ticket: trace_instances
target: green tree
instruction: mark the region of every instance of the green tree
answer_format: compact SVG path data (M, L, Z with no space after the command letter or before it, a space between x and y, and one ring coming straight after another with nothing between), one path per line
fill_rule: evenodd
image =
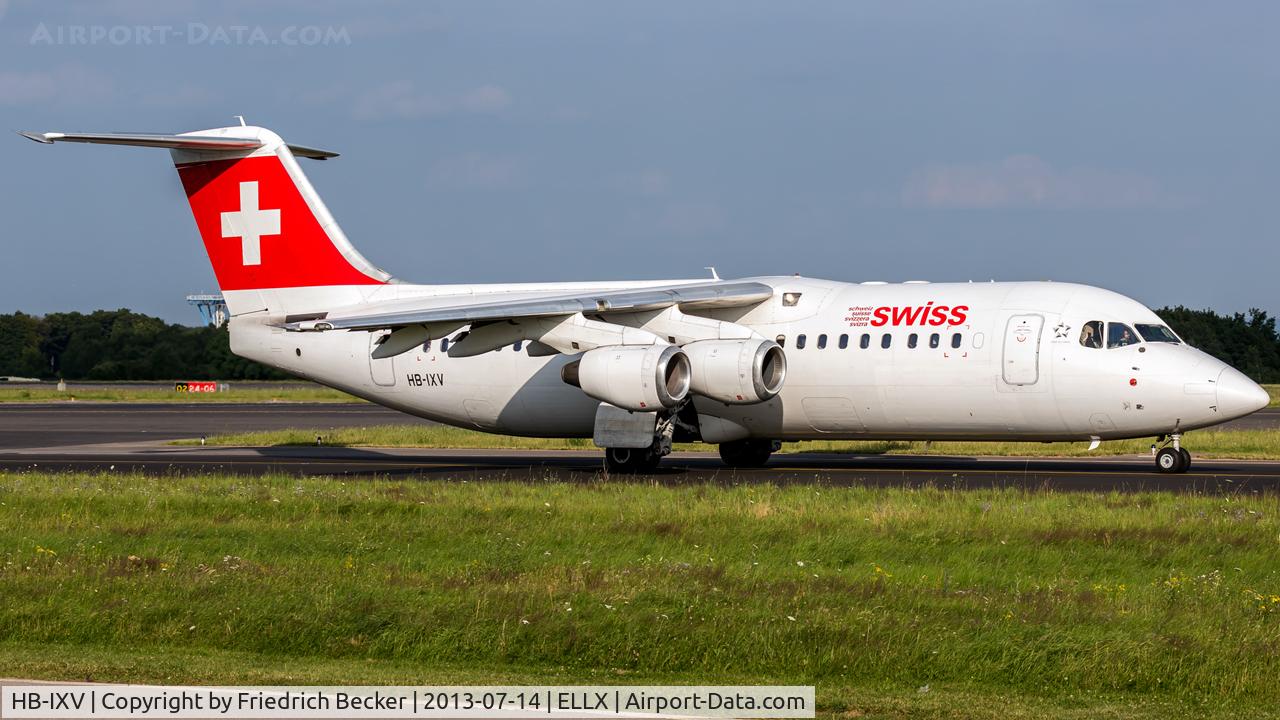
M1220 315L1210 310L1194 310L1181 306L1161 308L1157 312L1186 342L1226 362L1257 381L1267 383L1280 382L1280 338L1277 334L1276 319L1264 311L1256 308L1244 313Z
M224 328L194 327L170 324L156 318L120 309L109 311L54 313L38 318L20 313L0 316L0 374L45 377L61 377L71 380L199 380L286 379L287 374L235 356L230 352L228 331Z

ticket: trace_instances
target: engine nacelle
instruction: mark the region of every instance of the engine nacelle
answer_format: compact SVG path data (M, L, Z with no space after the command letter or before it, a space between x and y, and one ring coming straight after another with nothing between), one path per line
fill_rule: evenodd
M764 339L743 340L706 340L689 343L682 348L688 355L692 371L691 390L700 395L728 404L750 404L763 402L775 397L782 388L786 373L786 360L784 351L776 342Z
M674 407L686 397L690 388L690 365L688 356L677 346L666 344L638 346L613 346L599 348L585 352L579 360L566 364L562 370L562 379L567 383L581 388L588 396L627 410L647 412Z

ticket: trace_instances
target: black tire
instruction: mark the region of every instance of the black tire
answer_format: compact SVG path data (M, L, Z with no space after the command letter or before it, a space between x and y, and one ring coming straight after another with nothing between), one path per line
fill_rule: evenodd
M661 461L661 457L648 448L605 448L605 467L609 473L628 474L653 471Z
M772 440L746 439L719 444L719 453L723 461L731 467L750 468L763 467L768 461L773 451L773 444Z
M1184 447L1178 449L1182 459L1182 465L1179 471L1184 473L1188 471L1192 464L1192 458L1190 452Z
M1171 447L1165 447L1158 451L1155 458L1155 462L1158 472L1169 474L1179 473L1183 471L1183 458L1180 452Z
M641 451L641 455L637 462L636 471L648 473L655 471L661 462L663 456L651 450Z

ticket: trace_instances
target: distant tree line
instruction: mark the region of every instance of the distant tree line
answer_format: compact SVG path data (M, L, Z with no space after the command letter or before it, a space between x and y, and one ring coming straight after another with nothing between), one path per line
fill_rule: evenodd
M40 317L19 313L0 315L0 375L78 380L203 380L284 379L289 375L231 354L226 328L192 327L167 323L159 319L122 309L113 311L54 313ZM1280 383L1280 338L1277 334L1276 319L1261 310L1225 315L1177 306L1156 311L1185 341L1227 362L1259 382Z
M112 311L53 313L40 317L19 313L0 315L0 375L73 380L222 380L285 379L289 375L231 354L227 328L195 327L167 323L160 319L121 309Z
M1194 310L1179 306L1162 308L1156 311L1184 341L1228 363L1259 383L1280 383L1280 339L1277 334L1276 319L1260 309L1252 309L1247 313L1220 315L1210 310Z

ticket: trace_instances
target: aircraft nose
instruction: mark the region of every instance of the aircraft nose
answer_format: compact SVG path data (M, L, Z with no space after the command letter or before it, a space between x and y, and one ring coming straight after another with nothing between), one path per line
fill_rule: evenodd
M1234 418L1244 416L1266 407L1271 400L1267 391L1240 372L1228 366L1221 373L1216 383L1219 413Z

